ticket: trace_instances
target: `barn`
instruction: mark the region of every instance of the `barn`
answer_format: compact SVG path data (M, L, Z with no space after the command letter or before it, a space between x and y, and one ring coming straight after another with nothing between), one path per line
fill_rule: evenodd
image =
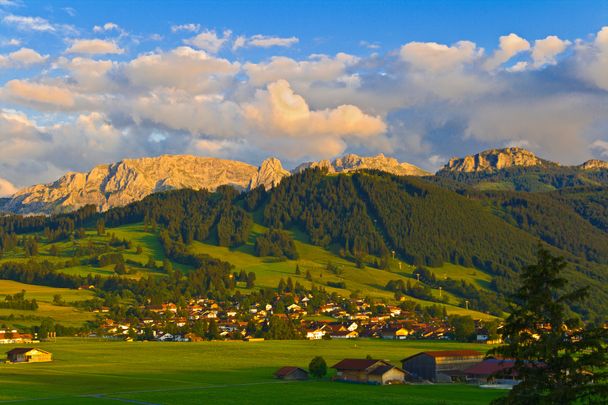
M406 371L394 366L387 362L382 360L364 359L345 359L331 367L337 370L337 374L334 378L335 381L339 381L381 385L399 383L403 383L406 376Z
M280 379L287 380L308 380L308 372L301 368L293 366L286 366L281 368L274 373L275 377Z
M452 381L465 378L464 370L476 364L480 363L483 359L484 355L477 351L473 350L451 350L447 351L432 351L422 352L406 358L402 360L402 368L416 378L437 382L452 382Z
M25 362L29 363L38 362L48 362L52 361L52 353L36 348L15 348L7 352L7 361L13 363L18 363Z

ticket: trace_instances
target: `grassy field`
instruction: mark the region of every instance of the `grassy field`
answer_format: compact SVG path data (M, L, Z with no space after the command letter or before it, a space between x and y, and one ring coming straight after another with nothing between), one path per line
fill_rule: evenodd
M41 343L39 347L53 352L55 360L51 363L29 364L0 364L0 402L28 402L32 400L47 404L81 404L130 403L149 404L252 403L276 404L291 403L338 403L365 404L369 403L454 404L484 404L505 393L459 384L437 385L368 386L331 382L327 380L283 383L274 379L271 374L280 366L293 365L306 368L311 358L319 354L325 358L329 366L344 358L363 358L368 355L398 364L401 358L425 350L452 349L476 349L482 351L487 347L472 344L420 341L381 341L375 340L337 341L202 342L198 343L117 342L95 341L63 338L54 343ZM8 351L13 346L4 346Z
M53 300L54 294L59 294L64 302L68 303L90 299L95 296L91 291L49 287L26 284L7 280L0 280L0 300L4 300L5 295L11 295L26 290L26 299L36 299L39 307L36 311L7 309L0 308L0 317L4 318L0 322L0 323L12 327L18 328L35 324L40 324L40 319L50 317L61 322L64 326L81 326L84 322L93 318L93 313L83 311L68 305L54 305ZM12 314L14 319L5 318Z

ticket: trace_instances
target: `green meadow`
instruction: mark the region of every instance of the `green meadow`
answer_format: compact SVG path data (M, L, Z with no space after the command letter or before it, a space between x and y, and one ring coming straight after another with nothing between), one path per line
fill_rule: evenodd
M441 384L385 386L371 386L331 382L332 369L326 379L301 382L282 382L272 377L278 367L290 365L306 368L312 357L319 355L324 357L329 366L344 358L363 358L369 355L398 365L400 359L423 350L472 349L484 351L488 348L480 345L444 342L359 340L355 341L286 341L171 343L147 342L113 342L71 338L60 338L55 342L42 343L36 346L54 353L54 361L50 363L28 364L0 364L0 403L33 402L48 404L108 404L125 403L150 404L253 403L261 404L308 403L322 404L331 403L366 404L370 403L401 404L484 404L505 393L463 384ZM14 346L6 345L2 349L9 350Z

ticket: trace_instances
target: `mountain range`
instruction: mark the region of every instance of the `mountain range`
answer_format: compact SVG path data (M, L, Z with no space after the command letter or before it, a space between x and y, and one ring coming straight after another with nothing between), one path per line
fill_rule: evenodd
M239 161L187 155L166 155L134 159L126 159L115 163L99 165L87 173L69 172L54 182L27 187L0 202L0 210L7 213L26 214L40 213L45 214L68 212L90 204L94 205L101 211L140 200L150 194L166 190L187 188L214 190L223 185L230 185L239 190L249 190L262 186L267 190L278 185L283 178L307 169L325 169L328 174L347 173L362 170L377 170L401 176L434 176L430 173L413 165L382 154L370 157L348 154L332 161L324 160L300 164L291 172L285 169L277 158L268 158L258 167ZM538 157L533 153L522 148L511 147L502 149L493 149L460 158L452 158L435 176L439 179L449 180L467 184L480 189L503 189L533 191L556 189L566 185L595 185L608 184L608 161L590 160L578 166L563 166Z

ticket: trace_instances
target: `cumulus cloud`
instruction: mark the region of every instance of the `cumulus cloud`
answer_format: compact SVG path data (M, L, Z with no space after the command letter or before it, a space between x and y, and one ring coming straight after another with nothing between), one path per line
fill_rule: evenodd
M13 184L7 180L3 178L0 178L0 197L7 197L12 195L18 191L18 188Z
M244 160L255 163L272 154L294 165L304 159L330 158L345 152L369 154L383 152L432 170L442 165L446 157L471 153L490 147L525 145L544 157L566 163L578 163L592 157L606 157L608 119L608 26L589 39L572 41L550 35L530 43L514 34L500 37L498 49L486 51L473 42L462 40L449 45L430 42L408 42L396 50L364 56L343 53L288 57L269 52L262 59L251 60L217 55L227 48L254 47L250 40L273 38L206 31L185 40L188 45L167 49L160 44L152 51L131 57L114 58L115 53L67 52L53 60L48 69L11 77L0 89L0 103L15 110L2 110L0 117L0 172L3 178L20 187L34 181L48 181L68 170L87 170L94 164L126 158L165 153L196 153ZM20 50L3 54L0 65L12 58L11 67L49 63L46 55ZM201 27L175 28L174 32L194 32ZM120 30L102 26L103 32ZM17 112L22 107L30 116Z
M535 41L532 53L533 66L536 68L543 66L547 64L554 65L557 63L556 56L564 52L571 42L567 40L563 40L556 36L551 35L543 39Z
M592 44L579 43L577 51L579 59L578 64L580 75L586 80L605 90L608 90L608 26L604 26L597 34Z
M335 80L347 74L346 71L348 67L356 64L360 59L352 55L343 53L339 53L333 57L325 55L312 55L308 60L298 61L291 58L277 56L273 57L268 61L257 63L245 63L244 69L253 84L257 86L266 84L280 79L284 79L290 82L296 81L303 82L330 81Z
M74 41L70 47L66 51L67 54L87 54L91 55L110 54L121 54L125 51L119 47L115 41L96 39L79 39Z
M530 45L528 41L513 33L505 36L501 36L499 39L499 48L493 54L484 64L484 67L488 70L493 70L498 68L519 53L530 49Z
M263 131L268 131L281 134L300 137L309 135L320 136L346 136L350 135L365 136L373 136L386 132L386 125L380 117L371 116L364 113L357 107L352 105L342 105L335 108L316 111L311 111L308 104L302 96L295 94L286 80L280 80L268 85L266 90L257 90L255 102L245 105L244 112L247 119L252 122Z
M608 141L602 140L596 140L591 144L591 148L598 151L601 157L608 158Z
M400 50L400 55L401 59L417 69L436 71L445 71L462 67L464 64L472 62L483 54L483 49L478 49L475 43L468 41L460 41L452 46L430 42L411 42L402 46Z
M22 43L22 41L16 38L9 38L11 39L7 39L3 40L0 42L1 46L20 46Z
M216 32L214 30L210 31L205 31L192 38L184 40L184 43L191 45L199 49L212 53L217 53L223 45L227 42L231 35L231 32L227 30L223 32L222 36L218 36Z
M74 96L72 92L65 88L57 86L30 82L28 81L15 79L6 83L2 90L2 94L4 94L9 98L21 102L29 102L35 104L58 107L62 108L74 106Z
M194 92L212 92L215 85L215 93L220 91L219 85L237 73L240 65L236 62L232 63L228 60L212 56L203 51L196 50L189 47L179 47L169 52L142 55L127 64L124 69L126 76L132 84L139 87L154 88L161 86L179 88Z
M28 48L22 48L18 50L13 52L12 52L7 55L0 55L0 68L17 67L26 67L37 64L43 63L50 57L47 55L42 55L32 49Z

